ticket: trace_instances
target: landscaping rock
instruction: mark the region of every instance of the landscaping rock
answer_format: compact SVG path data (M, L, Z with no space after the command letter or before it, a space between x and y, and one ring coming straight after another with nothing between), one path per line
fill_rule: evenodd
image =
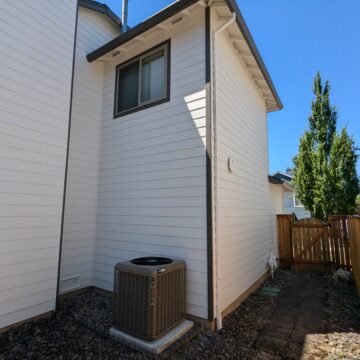
M349 271L342 269L338 269L334 274L334 280L339 281L345 282L346 283L350 282L351 278L351 273Z
M302 356L303 359L360 359L360 300L352 283L337 282L328 276L301 274L278 270L274 275L274 280L266 280L262 286L282 289L277 297L267 295L268 291L258 290L247 299L231 314L224 319L222 331L215 332L207 331L197 324L187 335L157 359L234 359L263 360L298 359ZM0 360L37 359L64 360L77 359L85 360L132 359L137 360L154 359L154 356L132 349L113 340L109 335L113 313L113 299L93 293L86 293L63 301L58 313L52 318L27 323L0 335Z

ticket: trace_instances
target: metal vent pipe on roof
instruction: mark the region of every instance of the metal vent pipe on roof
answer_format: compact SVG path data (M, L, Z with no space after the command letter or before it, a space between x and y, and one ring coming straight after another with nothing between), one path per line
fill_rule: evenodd
M127 22L128 14L128 0L122 0L122 32L126 32L128 28Z

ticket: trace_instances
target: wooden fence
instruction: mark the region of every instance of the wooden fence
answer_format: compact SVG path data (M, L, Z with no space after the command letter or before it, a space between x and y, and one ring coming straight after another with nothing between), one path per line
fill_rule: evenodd
M355 281L359 296L360 296L360 217L351 217L347 219L350 242L350 247L351 261L353 276Z
M360 217L332 216L326 222L315 219L303 219L297 221L293 215L277 215L278 229L279 265L283 268L291 266L295 271L329 272L341 268L352 271L360 296Z
M292 265L296 271L309 271L328 272L334 268L342 268L350 270L351 266L348 232L346 220L346 216L334 216L329 218L327 222L315 219L304 219L296 221L292 215L278 215L279 256L280 265L284 267Z

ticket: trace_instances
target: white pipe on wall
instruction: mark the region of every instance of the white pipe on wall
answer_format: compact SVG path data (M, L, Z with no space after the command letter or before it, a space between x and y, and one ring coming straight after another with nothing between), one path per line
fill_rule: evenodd
M218 119L216 96L217 96L216 77L216 66L217 62L216 43L217 34L219 34L231 25L236 21L236 17L235 13L232 13L231 18L212 32L212 44L211 48L212 58L212 96L213 118L213 133L214 153L215 175L215 190L214 188L215 196L215 250L216 284L216 326L217 330L222 329L221 300L220 292L221 288L221 245L220 241L221 237L220 210L219 199L220 199L219 176L218 142L217 141L217 117Z

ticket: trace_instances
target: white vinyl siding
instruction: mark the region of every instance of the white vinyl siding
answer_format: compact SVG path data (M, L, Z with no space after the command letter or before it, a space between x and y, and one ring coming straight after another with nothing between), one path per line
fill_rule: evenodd
M104 67L102 63L87 63L86 55L112 39L119 34L119 28L107 16L79 6L74 81L74 87L68 169L67 188L65 206L64 230L61 263L60 288L61 292L72 290L76 287L85 287L93 285L95 235L97 204L97 193L100 129L100 125L102 109L102 94Z
M146 40L146 45L139 44L137 51L128 51L112 64L108 63L105 68L98 202L97 231L95 251L95 286L109 290L113 290L113 277L114 265L119 261L147 255L169 256L186 260L188 269L187 276L187 312L205 318L207 317L207 296L206 167L205 144L206 129L205 92L205 40L204 11L200 11L194 18L187 18L168 32L159 29L158 34ZM171 101L118 118L113 119L115 76L115 66L164 41L171 38Z
M238 55L225 31L217 37L216 48L218 61L216 65L218 124L217 134L219 153L219 167L221 246L221 304L223 310L232 303L266 272L266 265L271 245L275 243L276 236L275 219L276 212L272 199L271 186L268 181L268 153L267 124L265 103L255 86L243 62ZM227 166L229 156L234 160L234 170L230 173Z
M0 193L0 328L52 310L55 304L59 250L59 246L69 114L75 24L76 18L76 0L61 1L49 0L28 2L21 1L1 1L0 6L0 23L1 37L0 62Z

